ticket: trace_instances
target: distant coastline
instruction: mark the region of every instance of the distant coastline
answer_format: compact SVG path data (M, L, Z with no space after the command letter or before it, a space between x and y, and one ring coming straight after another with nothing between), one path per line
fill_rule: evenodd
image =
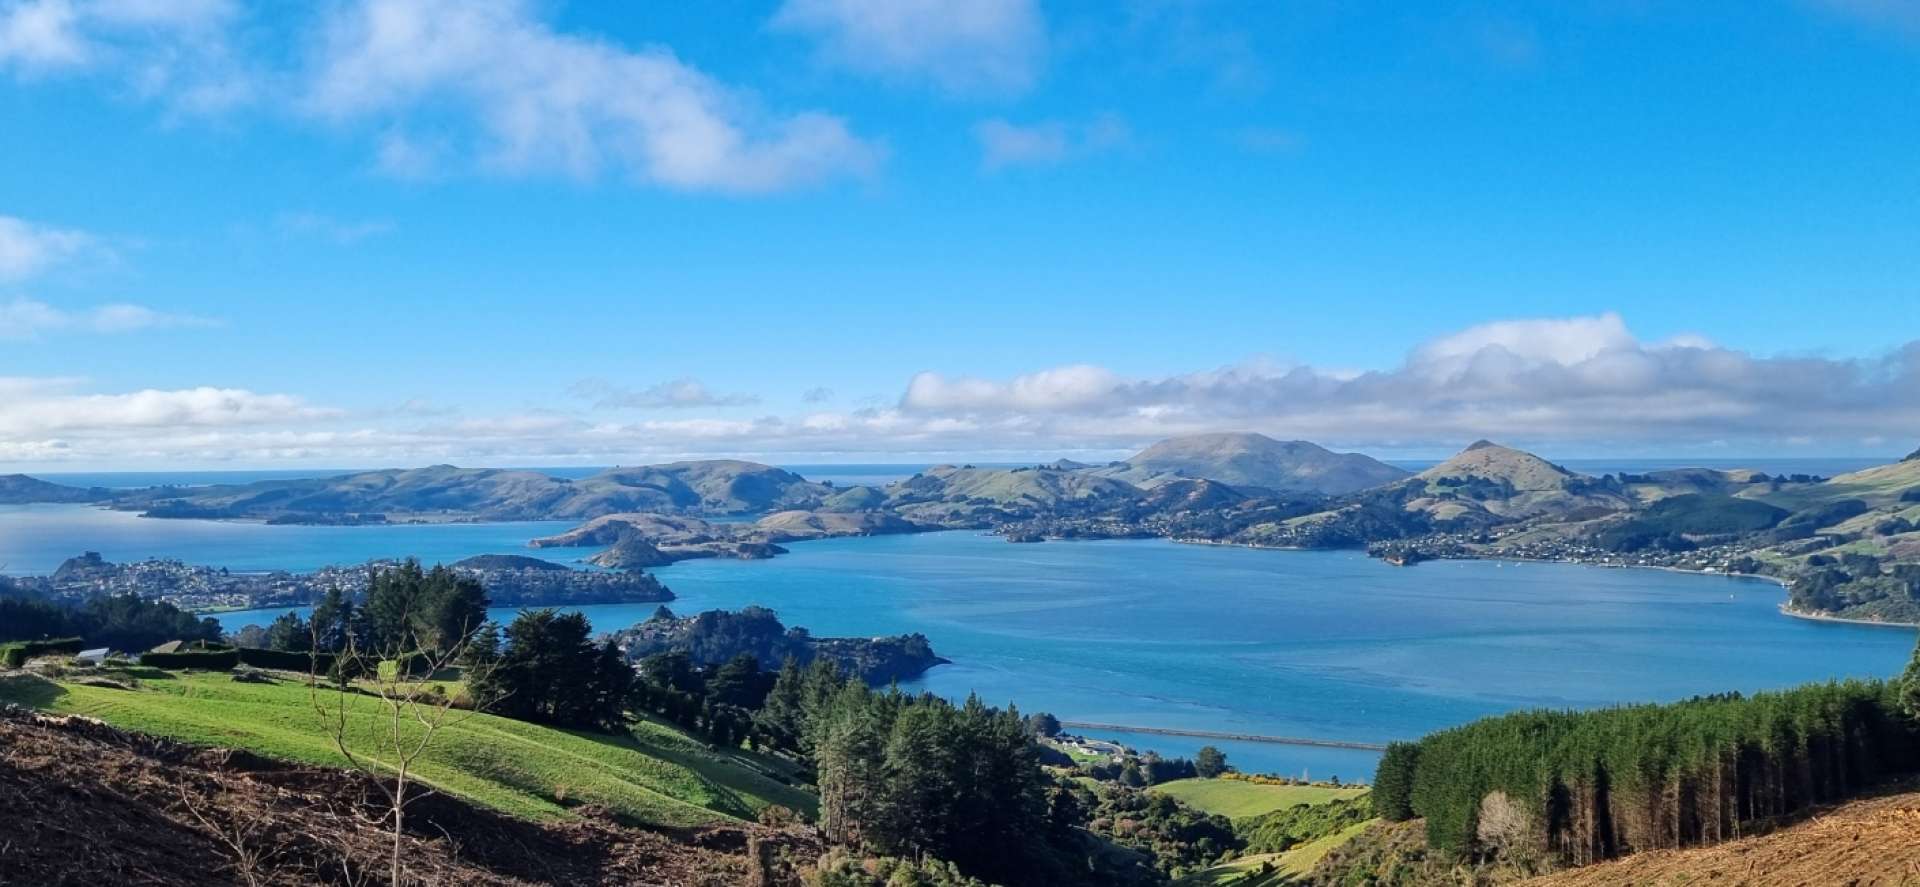
M1920 629L1920 623L1852 618L1796 610L1788 603L1782 603L1779 608L1780 612L1790 617L1811 621L1890 628Z

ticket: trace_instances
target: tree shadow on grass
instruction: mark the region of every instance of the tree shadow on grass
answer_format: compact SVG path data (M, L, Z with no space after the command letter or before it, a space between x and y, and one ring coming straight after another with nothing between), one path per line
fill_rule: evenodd
M177 680L176 676L169 672L156 668L144 666L123 666L109 669L115 674L143 681L156 680Z
M45 710L69 692L55 682L34 674L0 675L0 703L10 703L31 708Z
M570 734L599 744L623 749L665 761L693 772L732 795L731 802L750 811L752 804L746 799L753 797L770 800L785 799L803 807L808 814L816 810L807 791L788 783L759 766L746 754L701 747L679 748L651 742L630 732L611 734L580 730L566 730Z

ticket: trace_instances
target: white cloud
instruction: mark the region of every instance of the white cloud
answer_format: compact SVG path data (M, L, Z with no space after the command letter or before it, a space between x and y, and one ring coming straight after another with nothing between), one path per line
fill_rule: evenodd
M910 381L902 402L907 407L918 410L961 412L981 410L1051 411L1072 411L1100 406L1126 384L1121 377L1104 368L1088 365L1072 365L1023 375L1003 383L974 378L948 378L937 373L925 372L918 374Z
M310 112L335 121L372 119L400 127L415 110L461 108L478 131L470 147L483 167L506 172L555 171L586 178L611 168L635 180L682 189L749 193L777 190L875 170L883 158L883 149L852 134L840 118L816 112L776 114L681 61L663 46L630 50L602 40L559 33L533 18L528 4L511 0L363 0L345 7L328 25L305 104ZM381 165L416 175L429 173L430 154L391 128L382 149Z
M1180 0L1125 0L1118 16L1114 16L1114 40L1121 49L1121 57L1145 67L1145 74L1164 69L1194 69L1209 76L1216 90L1245 95L1265 91L1272 79L1263 50L1256 42L1245 18L1221 4Z
M1167 436L1201 431L1248 430L1360 449L1445 449L1482 436L1545 449L1659 446L1670 451L1707 447L1737 455L1794 447L1852 450L1863 442L1920 440L1920 341L1870 360L1759 356L1714 345L1697 335L1657 343L1641 340L1616 316L1504 321L1463 329L1417 346L1395 367L1360 371L1256 361L1205 371L1137 379L1094 365L1069 365L1002 379L920 373L892 406L742 418L718 412L752 399L717 393L689 378L633 390L598 381L576 385L575 394L611 407L676 408L673 415L622 420L585 407L470 416L411 409L351 413L310 405L297 398L225 387L83 395L76 380L0 379L0 462L116 465L302 462L331 465L504 464L622 464L696 456L830 456L985 458L993 454L1086 454L1099 458Z
M1443 442L1483 436L1540 440L1696 442L1731 436L1775 440L1813 428L1830 438L1871 434L1920 437L1920 341L1876 360L1757 356L1719 347L1696 335L1650 344L1633 337L1621 317L1610 315L1496 322L1441 336L1413 350L1401 367L1355 374L1299 367L1246 366L1163 378L1131 379L1091 366L1062 367L1000 381L922 373L910 382L899 407L909 417L963 419L978 425L1042 430L1064 442L1239 428L1357 443Z
M116 433L146 429L188 429L271 424L318 419L338 415L337 411L313 408L294 396L261 394L242 389L204 387L170 390L150 389L118 394L76 394L77 380L12 378L0 381L0 438L14 442L54 434L108 431ZM47 446L59 441L40 439L32 442Z
M682 409L700 407L742 406L757 403L759 398L746 394L713 392L705 384L694 378L682 377L640 389L627 388L599 379L584 380L573 385L572 392L577 396L594 400L594 406L601 409L624 408L657 409L662 408Z
M20 298L0 304L0 339L31 339L48 333L69 331L108 334L158 328L216 325L215 321L189 315L165 313L140 305L125 303L113 303L78 311L63 310L36 300Z
M443 142L422 140L395 129L381 136L377 148L375 166L381 172L394 178L408 180L426 180L435 178L447 162L450 147Z
M820 59L828 64L896 81L926 80L951 93L1022 92L1035 82L1046 51L1046 27L1036 0L786 0L771 21L775 29L817 39Z
M1131 142L1131 130L1123 119L1114 115L1101 115L1087 122L1071 124L1054 119L1024 125L997 118L985 120L975 126L974 133L982 152L981 166L988 172L1015 166L1041 166L1054 165L1075 157L1092 155L1125 147Z
M22 279L69 259L93 246L96 240L86 233L37 225L15 217L0 215L0 282Z
M70 0L30 0L0 7L0 64L10 64L29 71L80 65L88 58L88 50L77 30L77 15Z
M0 70L22 78L85 77L121 83L125 91L178 112L211 114L262 99L303 120L366 127L374 144L372 167L396 177L423 180L476 169L507 174L560 173L585 179L605 175L683 190L757 194L872 174L885 162L885 145L856 136L841 117L815 111L784 112L765 108L754 95L719 82L658 45L630 48L596 36L558 32L539 18L535 0L341 0L285 22L248 21L249 10L234 0L0 0Z
M1549 362L1567 366L1589 360L1605 352L1636 348L1639 343L1628 330L1623 318L1614 312L1600 315L1559 319L1531 319L1494 322L1480 325L1433 340L1416 351L1413 358L1416 363L1433 367L1457 367L1494 346L1524 360Z
M201 112L220 110L248 100L255 92L254 80L239 62L229 42L230 31L241 15L241 6L229 0L0 0L0 68L10 68L27 77L77 72L100 73L118 77L140 95L160 99L178 110Z

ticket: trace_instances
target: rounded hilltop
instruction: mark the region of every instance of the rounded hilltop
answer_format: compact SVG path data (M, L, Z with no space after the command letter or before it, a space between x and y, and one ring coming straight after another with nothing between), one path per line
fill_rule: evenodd
M1177 479L1209 479L1237 488L1251 488L1286 493L1344 494L1385 484L1406 477L1408 472L1359 453L1338 453L1304 440L1281 441L1259 433L1231 432L1189 435L1165 439L1098 473L1141 486L1151 486Z

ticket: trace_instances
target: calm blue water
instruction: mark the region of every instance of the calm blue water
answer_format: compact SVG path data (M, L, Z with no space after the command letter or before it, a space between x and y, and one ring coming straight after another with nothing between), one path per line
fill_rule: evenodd
M49 574L64 560L87 550L99 551L108 561L125 562L158 557L243 571L287 570L306 571L325 566L415 556L428 563L449 562L482 553L542 555L525 547L530 538L562 532L577 524L570 521L538 521L498 523L345 527L271 526L260 523L141 518L133 513L70 505L0 506L0 572L15 574ZM549 560L569 561L591 554L592 550L558 549L544 552Z
M908 688L1054 712L1061 718L1119 724L1371 741L1408 738L1487 714L1534 706L1575 707L1782 687L1830 677L1890 675L1904 666L1915 639L1908 630L1813 623L1779 616L1780 588L1758 580L1545 564L1438 562L1394 569L1357 553L1265 551L1138 540L1015 545L970 532L805 542L771 562L691 561L657 571L681 599L671 606L681 612L762 604L824 636L923 632L954 665L938 667ZM1376 760L1372 753L1245 743L1219 743L1243 769L1368 779ZM644 620L654 604L583 607L599 630ZM1165 753L1190 755L1202 741L1132 734L1114 738ZM229 628L269 621L279 610L222 615Z
M253 470L74 472L32 472L33 476L52 482L85 488L134 489L163 485L192 486L253 483L263 481L338 476L368 469L290 468ZM795 464L778 466L814 481L831 482L839 486L881 485L909 477L930 467L933 463L832 463L828 464ZM561 467L536 467L523 469L571 479L583 478L604 470L602 466L565 466ZM1019 463L973 463L986 467L1012 467Z

